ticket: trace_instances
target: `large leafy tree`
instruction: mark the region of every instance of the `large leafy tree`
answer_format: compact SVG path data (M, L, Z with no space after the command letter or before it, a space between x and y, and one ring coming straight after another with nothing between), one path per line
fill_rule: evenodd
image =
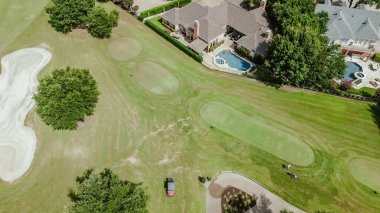
M95 5L95 0L52 0L52 5L46 8L46 11L49 15L49 22L54 29L59 32L66 33L71 31L76 28L85 27L87 23L88 19L88 14L91 12Z
M343 58L338 52L338 46L330 44L328 39L324 34L327 30L328 17L326 13L315 13L315 2L312 0L270 0L268 3L268 14L274 26L276 33L268 49L268 56L265 65L268 69L272 71L273 76L281 83L299 86L316 86L321 88L329 86L332 78L340 77L344 71L345 67Z
M102 213L148 213L147 204L149 197L145 192L141 184L136 184L128 181L120 180L120 178L109 169L105 169L98 174L94 173L92 169L88 169L83 175L76 178L76 184L74 188L69 190L68 197L70 198L71 204L69 207L69 211L73 213L81 213L85 212Z
M356 8L360 6L361 5L368 5L373 6L373 5L377 7L379 10L380 6L380 0L348 0L349 6L349 7Z
M117 26L117 22L119 15L119 13L115 10L114 9L111 13L107 13L107 12L103 7L97 6L90 12L89 17L89 31L92 36L99 38L109 38L112 32L112 27Z
M89 70L85 69L79 69L67 67L66 69L57 69L53 71L51 75L46 76L42 78L38 87L37 92L34 98L37 106L36 111L45 123L52 126L55 130L66 129L75 129L80 121L84 120L85 116L93 113L97 102L99 94L96 83L92 76L90 74Z

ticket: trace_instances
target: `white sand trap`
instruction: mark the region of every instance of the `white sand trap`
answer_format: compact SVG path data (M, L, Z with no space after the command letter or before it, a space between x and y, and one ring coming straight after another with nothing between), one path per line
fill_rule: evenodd
M0 78L0 179L11 182L22 176L28 169L31 165L34 155L36 147L36 137L34 129L24 126L24 122L27 115L34 105L33 97L38 85L37 76L39 72L51 59L51 53L44 49L38 48L28 48L19 50L5 56L1 60L2 68Z

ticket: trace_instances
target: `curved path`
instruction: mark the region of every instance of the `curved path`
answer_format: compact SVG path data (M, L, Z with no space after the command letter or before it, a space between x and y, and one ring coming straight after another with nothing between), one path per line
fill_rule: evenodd
M206 213L222 213L221 204L221 197L224 190L229 187L234 187L239 189L251 195L254 194L257 196L257 205L252 209L245 213L265 213L269 212L278 213L282 210L285 209L289 210L295 213L302 213L305 212L293 206L274 194L269 191L256 182L246 177L236 173L232 172L221 172L214 180L205 184L207 188L206 197Z
M3 57L1 61L2 67L0 78L0 179L11 182L22 176L27 171L31 164L33 159L36 147L36 137L34 129L24 126L24 122L27 115L34 105L33 96L37 88L38 84L37 76L39 72L51 59L51 53L44 49L38 48L29 48L16 51Z

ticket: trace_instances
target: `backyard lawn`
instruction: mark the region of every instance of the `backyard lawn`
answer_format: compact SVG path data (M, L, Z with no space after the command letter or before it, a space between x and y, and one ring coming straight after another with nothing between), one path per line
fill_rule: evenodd
M88 68L98 83L101 95L94 114L86 119L76 131L54 131L43 123L34 111L29 114L26 124L34 128L38 137L37 148L32 166L24 176L11 184L0 181L0 212L65 212L68 202L67 191L74 183L75 177L90 167L100 170L105 167L113 169L121 178L143 183L151 197L149 207L152 212L205 212L205 188L197 180L197 176L215 176L219 171L233 170L253 178L270 190L292 204L307 211L326 210L337 212L380 212L380 195L373 192L379 188L378 171L374 171L380 165L380 134L370 104L322 94L287 88L277 89L249 79L208 70L131 16L120 10L120 21L109 40L94 39L82 29L65 35L55 32L47 22L48 18L43 9L48 1L40 1L32 7L26 7L27 0L1 0L0 9L7 8L1 15L0 27L18 26L12 31L0 30L0 56L22 48L40 46L50 49L53 55L51 62L42 72L40 77L56 68L69 66L81 68ZM167 197L163 187L166 176L176 180L176 195L172 198ZM291 179L280 165L293 163L292 171L297 172L298 180ZM22 17L31 17L26 23ZM6 19L13 22L4 24Z

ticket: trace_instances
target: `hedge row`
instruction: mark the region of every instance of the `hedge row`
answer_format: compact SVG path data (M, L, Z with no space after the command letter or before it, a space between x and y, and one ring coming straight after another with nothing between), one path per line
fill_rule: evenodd
M175 0L177 1L170 2L170 3L155 7L144 11L139 14L138 19L141 21L148 17L158 14L162 13L171 9L178 7L180 7L180 8L192 2L190 1L192 0Z
M186 46L182 43L171 36L166 32L160 28L153 22L149 20L148 19L145 23L145 24L160 35L167 40L184 52L188 55L193 58L197 61L201 63L203 61L203 57L197 53L193 51L193 50Z

